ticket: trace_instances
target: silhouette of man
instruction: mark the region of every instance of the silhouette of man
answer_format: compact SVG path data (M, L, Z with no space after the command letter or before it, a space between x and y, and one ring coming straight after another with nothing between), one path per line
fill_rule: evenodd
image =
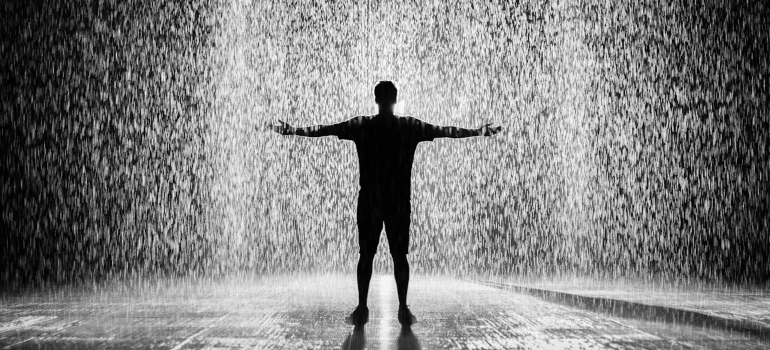
M409 265L407 261L411 205L410 198L411 169L417 145L421 142L442 138L461 138L477 136L490 136L499 132L502 127L491 127L487 124L477 129L433 125L412 117L395 115L393 109L397 99L397 89L391 81L380 81L373 90L380 112L374 116L361 116L336 124L294 128L281 120L279 125L269 125L270 129L283 135L294 135L310 137L336 136L340 139L355 142L359 160L360 180L357 214L360 254L357 270L359 304L347 319L348 323L359 326L368 322L367 296L372 272L372 266L380 235L384 224L392 258L399 302L398 321L406 327L417 321L406 304L409 279Z

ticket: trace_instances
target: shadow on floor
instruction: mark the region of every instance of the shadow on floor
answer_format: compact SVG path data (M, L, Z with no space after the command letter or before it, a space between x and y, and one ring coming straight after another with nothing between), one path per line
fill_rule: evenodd
M421 347L417 338L414 334L409 326L403 326L396 342L396 349L401 350L421 350Z
M366 348L366 341L365 328L362 326L356 326L353 330L345 339L341 346L341 350L362 350ZM421 350L421 347L417 338L411 329L411 327L406 326L401 328L401 331L396 341L396 350Z
M366 341L365 330L363 326L356 326L351 333L347 336L345 340L341 346L341 350L360 350L365 349Z

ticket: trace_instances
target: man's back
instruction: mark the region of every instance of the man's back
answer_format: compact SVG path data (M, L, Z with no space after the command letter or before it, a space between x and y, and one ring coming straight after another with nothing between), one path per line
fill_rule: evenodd
M419 142L432 140L429 134L425 132L425 123L415 118L392 115L377 115L354 118L347 122L346 132L338 136L342 139L348 139L355 142L359 159L361 192L370 194L374 194L383 199L408 199L410 195L411 171L416 149Z

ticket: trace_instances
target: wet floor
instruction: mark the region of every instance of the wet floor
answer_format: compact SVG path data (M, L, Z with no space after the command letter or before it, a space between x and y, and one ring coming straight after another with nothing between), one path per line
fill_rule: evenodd
M413 277L409 303L419 322L410 329L401 328L396 318L398 304L393 279L389 276L374 276L370 298L370 322L361 331L345 324L344 319L356 304L355 276L319 276L197 282L193 283L172 282L136 287L118 285L96 291L65 292L2 297L0 312L0 348L17 349L148 349L508 349L764 349L770 345L742 334L721 330L658 323L610 316L547 302L534 297L446 277Z

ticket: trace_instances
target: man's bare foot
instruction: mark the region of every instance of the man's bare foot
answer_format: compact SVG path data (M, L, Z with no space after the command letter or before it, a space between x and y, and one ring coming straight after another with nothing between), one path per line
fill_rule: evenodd
M409 306L404 305L399 307L398 316L398 321L404 326L410 326L415 323L417 322L415 317L411 312L408 307Z
M368 307L364 306L358 306L346 319L346 323L356 326L362 326L368 322L369 312Z

